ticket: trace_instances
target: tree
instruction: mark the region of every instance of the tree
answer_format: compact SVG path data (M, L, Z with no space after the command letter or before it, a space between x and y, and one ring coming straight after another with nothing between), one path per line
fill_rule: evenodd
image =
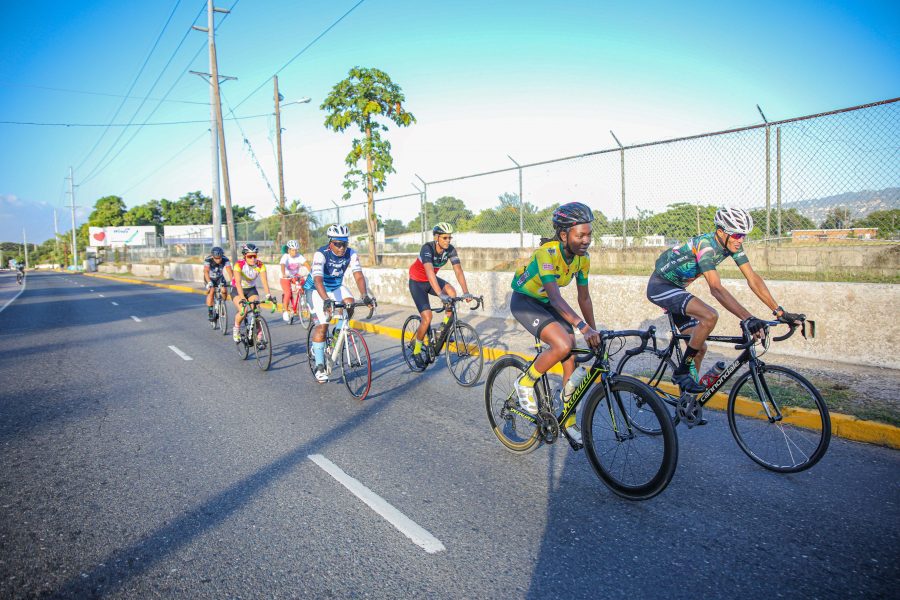
M94 209L89 216L88 222L90 226L100 227L115 226L120 226L124 224L124 217L126 210L125 205L121 197L115 196L107 196L99 199L95 202Z
M820 227L823 229L843 229L851 227L851 214L849 209L845 207L836 207L829 210L824 221L822 223Z
M144 204L133 207L126 212L123 219L125 225L134 226L158 226L162 224L162 216L160 202L156 200L151 200Z
M875 211L860 219L853 222L853 227L878 228L878 238L891 239L897 238L900 233L900 209L883 210Z
M782 210L782 235L787 235L787 233L794 230L815 229L816 225L812 220L804 216L795 208L791 208ZM766 220L766 213L765 209L749 210L754 222L754 228L751 234L751 238L755 239L764 237ZM771 216L771 231L772 235L777 235L777 211L772 209Z
M390 143L381 137L381 131L388 131L387 126L375 118L380 117L387 118L398 126L405 127L415 122L414 116L401 108L405 98L400 87L392 81L386 73L377 69L354 67L348 72L348 77L335 85L320 107L328 113L324 123L327 128L340 133L354 126L366 137L353 139L351 152L344 159L349 169L344 178L345 200L362 184L366 190L368 209L367 220L369 255L373 265L377 260L375 247L376 219L374 208L374 193L384 191L387 175L394 172ZM363 157L366 161L365 173L357 165Z
M474 215L465 205L464 201L451 196L444 196L439 198L434 202L425 202L425 209L426 216L424 228L429 229L435 224L441 222L447 222L451 224L457 229L464 229L466 223L472 219ZM422 227L422 213L421 208L415 218L409 222L408 229L412 231L420 231Z

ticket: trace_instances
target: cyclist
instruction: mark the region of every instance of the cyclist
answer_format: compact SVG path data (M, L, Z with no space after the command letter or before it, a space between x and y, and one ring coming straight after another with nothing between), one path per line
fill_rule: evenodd
M426 243L421 247L419 255L409 269L409 289L416 307L420 314L420 325L416 333L412 354L417 366L424 367L425 363L421 353L424 337L429 329L433 316L428 298L429 294L438 297L446 307L443 326L450 321L452 308L449 299L457 296L455 288L437 275L438 270L449 262L465 295L469 295L468 288L458 254L451 242L454 229L448 222L440 222L433 227L433 242ZM466 302L472 302L469 297Z
M280 282L283 293L282 299L283 313L283 321L290 321L290 316L288 310L292 304L291 279L300 276L300 268L305 266L307 273L311 271L311 266L305 257L299 253L299 244L297 240L289 240L286 245L286 250L280 260L281 277Z
M714 328L718 319L717 311L684 289L702 274L713 297L730 312L739 318L758 339L763 335L765 322L755 317L735 299L722 284L715 267L728 257L732 257L754 293L781 321L792 322L803 320L806 316L786 312L773 298L764 281L752 268L742 247L743 241L753 227L753 219L747 211L737 208L719 208L714 217L715 231L694 237L683 244L664 251L656 261L655 269L649 280L646 295L651 302L667 311L680 331L691 336L681 362L674 372L672 380L685 392L695 394L705 391L705 387L699 383L698 370L707 350L706 340Z
M221 247L216 246L212 248L209 256L204 259L204 272L203 274L207 290L206 303L209 321L215 321L213 306L214 292L216 287L220 286L225 286L224 296L227 300L227 281L234 280L234 275L228 258Z
M600 343L600 334L596 331L592 302L588 287L589 258L587 250L591 242L593 214L589 207L579 202L571 202L558 207L551 218L556 235L536 250L525 264L517 269L512 280L511 313L528 331L550 346L549 351L543 352L515 385L520 406L530 414L538 414L534 388L536 381L554 365L561 362L563 369L563 390L575 368L575 360L571 353L575 345L574 328L580 332L590 346L595 347ZM560 288L569 284L575 278L578 302L583 318L562 298ZM574 413L563 424L572 440L581 443L581 435Z
M16 266L16 280L18 284L21 284L24 279L25 273L25 267L24 263L18 263Z
M343 284L344 276L348 268L353 275L363 301L370 305L374 300L367 291L367 285L357 253L349 247L349 229L344 225L331 225L326 232L330 242L316 251L313 258L311 273L306 279L304 286L307 296L307 300L316 325L312 335L312 348L316 363L315 376L318 383L326 383L328 379L325 367L325 336L330 317L331 305L335 302L345 302L349 303L354 301L348 289Z
M273 301L267 280L265 265L258 258L258 247L252 243L247 243L240 248L243 258L236 263L232 283L233 302L237 309L235 317L233 332L233 339L236 343L240 341L240 325L244 317L242 302L247 301L259 300L257 286L261 283L265 293L265 300L269 302Z

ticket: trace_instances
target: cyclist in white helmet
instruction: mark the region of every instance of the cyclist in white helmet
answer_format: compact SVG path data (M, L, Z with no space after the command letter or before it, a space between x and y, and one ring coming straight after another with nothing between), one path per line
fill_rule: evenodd
M280 259L281 278L280 283L283 293L282 299L283 313L283 321L290 321L290 316L288 310L293 301L291 289L291 279L295 277L299 277L301 273L301 268L305 268L307 275L311 270L311 266L307 259L299 252L299 244L297 240L289 240L286 245L286 251Z
M718 320L718 311L684 289L702 275L706 281L713 297L730 312L747 324L749 330L758 337L762 335L764 321L753 316L723 285L715 267L730 255L755 294L781 321L794 322L803 319L804 315L788 313L774 299L762 278L753 270L742 247L745 238L753 228L753 217L745 210L738 208L720 208L715 215L715 231L691 238L685 243L667 250L657 259L655 269L648 282L647 299L671 314L676 325L681 332L691 335L687 348L673 375L673 381L685 392L696 394L706 390L699 382L698 372L707 349L706 340L713 330Z

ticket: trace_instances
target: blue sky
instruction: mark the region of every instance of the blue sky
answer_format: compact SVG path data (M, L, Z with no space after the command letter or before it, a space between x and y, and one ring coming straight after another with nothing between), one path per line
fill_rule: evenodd
M771 121L898 96L900 9L896 2L613 3L597 2L404 2L367 0L278 76L286 100L309 96L313 103L286 107L283 112L286 196L320 208L339 200L349 138L326 131L318 104L353 65L380 67L402 86L419 124L391 134L398 174L391 176L386 194L411 193L415 172L430 180L509 166L507 153L525 163L612 146L611 128L625 144L758 123L757 102ZM113 118L122 98L42 89L38 86L116 95L125 95L177 0L138 2L97 1L10 4L0 25L0 120L106 124ZM104 128L60 128L0 124L0 239L19 239L25 226L32 241L52 236L52 209L64 205L67 167L74 166L81 219L99 196L118 194L131 206L155 198L176 198L192 190L210 191L210 155L206 123L143 127L121 151L136 129ZM222 24L217 37L220 72L239 78L222 86L226 98L239 116L272 112L271 75L357 1L301 2L242 0ZM206 120L209 113L207 84L185 70L208 70L204 33L192 32L176 54L175 49L205 2L182 0L130 95L162 97L186 102L125 101L114 122ZM225 124L234 201L269 215L275 202L241 140L245 134L273 186L276 180L270 118L263 117ZM60 212L61 230L70 219Z

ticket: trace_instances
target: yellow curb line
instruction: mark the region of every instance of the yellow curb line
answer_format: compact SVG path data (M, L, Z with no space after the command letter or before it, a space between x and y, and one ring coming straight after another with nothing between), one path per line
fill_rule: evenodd
M889 424L865 420L849 415L831 412L832 435L847 439L900 449L900 428ZM82 273L83 275L123 282L147 285L178 291L205 295L205 291L178 285L162 284L134 279L110 276L93 273ZM809 409L797 408L787 408L783 411L785 422L801 426L818 422L818 413ZM401 329L357 320L351 320L351 326L362 331L383 335L396 339L401 339ZM483 348L482 355L487 361L494 361L505 355L514 355L530 360L534 355L494 348ZM759 418L758 403L740 396L737 400L736 413ZM727 395L718 393L705 405L712 409L724 411L727 405ZM671 393L677 393L675 386L662 381L658 387ZM560 365L556 365L549 372L559 375L563 374Z

